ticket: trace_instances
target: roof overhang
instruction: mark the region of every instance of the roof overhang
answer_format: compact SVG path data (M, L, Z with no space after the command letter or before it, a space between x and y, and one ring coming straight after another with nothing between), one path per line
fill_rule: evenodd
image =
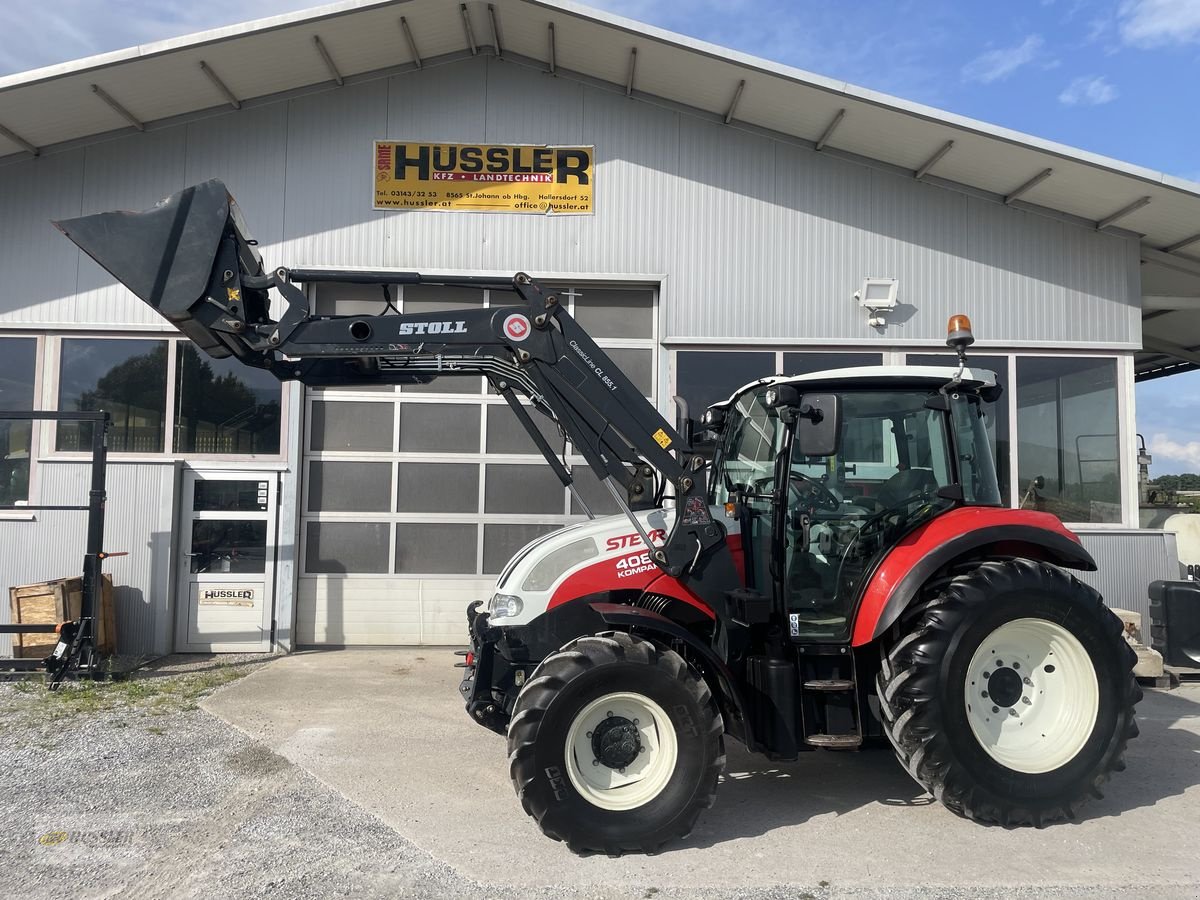
M345 0L340 3L195 34L0 78L0 163L114 134L168 127L187 116L255 106L296 90L327 89L484 52L596 84L651 102L665 103L726 126L764 133L827 153L867 161L930 183L959 188L1017 207L1067 216L1091 226L1140 236L1144 250L1185 266L1200 266L1200 184L785 66L563 0Z

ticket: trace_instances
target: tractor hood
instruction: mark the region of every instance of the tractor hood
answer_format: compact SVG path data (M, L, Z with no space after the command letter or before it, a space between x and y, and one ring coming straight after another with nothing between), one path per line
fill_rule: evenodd
M612 515L569 526L538 538L518 551L497 580L495 594L490 603L491 624L499 626L523 625L555 606L582 597L609 591L629 591L639 593L664 573L651 560L644 542L625 515ZM653 509L635 513L637 519L657 547L662 545L674 518L674 510Z

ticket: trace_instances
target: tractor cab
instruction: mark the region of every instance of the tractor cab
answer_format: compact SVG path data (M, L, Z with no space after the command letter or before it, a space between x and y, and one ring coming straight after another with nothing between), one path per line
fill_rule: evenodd
M772 608L786 616L792 640L841 643L849 637L856 598L878 558L908 532L956 505L1002 505L984 414L985 401L994 399L999 389L991 371L926 367L876 367L837 370L794 377L774 377L747 385L727 401L710 408L706 422L721 425L709 500L739 522L746 586L773 600Z

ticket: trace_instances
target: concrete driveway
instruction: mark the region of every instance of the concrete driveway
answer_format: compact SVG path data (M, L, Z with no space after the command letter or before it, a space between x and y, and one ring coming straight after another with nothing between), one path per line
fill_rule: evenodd
M728 769L715 806L703 816L691 837L656 856L578 857L546 838L521 810L508 779L504 740L467 720L458 697L454 656L442 648L305 652L283 658L204 701L203 707L307 771L470 880L508 890L566 885L599 891L663 890L780 888L790 885L847 893L973 889L1008 897L1023 893L1194 897L1200 894L1197 837L1200 833L1200 685L1149 694L1139 708L1142 736L1130 746L1127 770L1110 785L1104 800L1091 803L1080 820L1039 830L984 827L955 817L921 791L885 750L808 754L796 763L771 763L730 744Z

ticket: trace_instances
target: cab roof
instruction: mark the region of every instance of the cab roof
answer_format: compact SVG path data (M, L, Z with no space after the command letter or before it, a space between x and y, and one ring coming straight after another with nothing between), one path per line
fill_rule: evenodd
M713 404L710 408L727 408L742 394L754 388L779 384L795 385L805 388L839 390L850 388L858 389L876 387L895 390L907 387L919 389L937 388L951 381L957 373L956 367L912 366L867 366L828 370L800 375L777 375L759 379L742 386L725 401ZM969 367L963 370L961 382L966 389L972 390L994 386L997 376L989 370Z

